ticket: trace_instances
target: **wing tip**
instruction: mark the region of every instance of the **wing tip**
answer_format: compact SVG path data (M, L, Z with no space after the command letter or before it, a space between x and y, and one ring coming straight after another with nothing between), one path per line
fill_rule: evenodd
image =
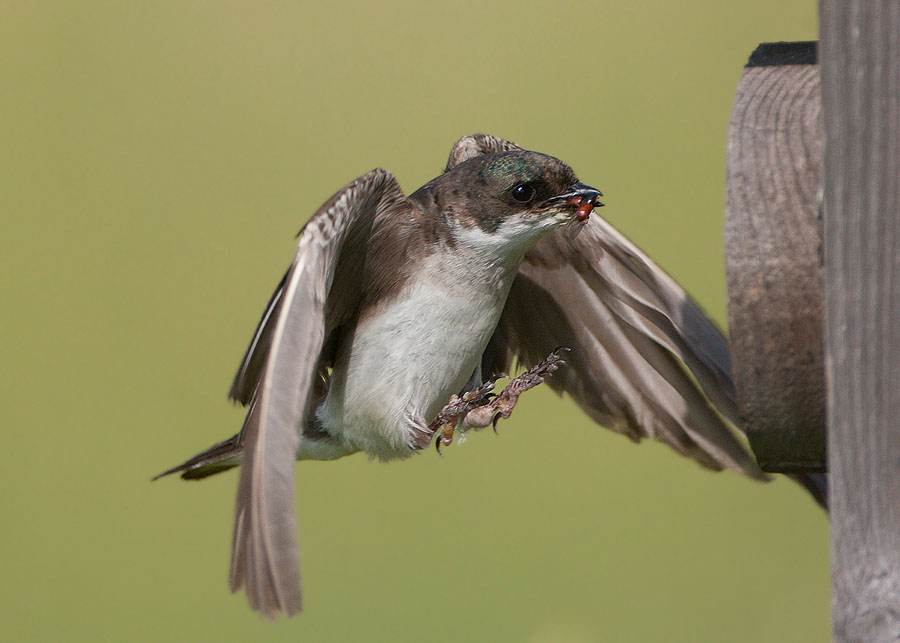
M475 133L458 139L451 150L446 167L445 172L468 160L485 154L522 149L519 145L511 141L483 133Z

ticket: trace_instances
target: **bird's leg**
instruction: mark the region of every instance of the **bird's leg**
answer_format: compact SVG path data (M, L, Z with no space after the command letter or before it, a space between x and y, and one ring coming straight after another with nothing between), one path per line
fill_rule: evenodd
M498 379L506 377L505 375L498 375L491 378L476 388L465 392L460 396L453 394L449 402L437 415L429 425L428 429L433 435L441 431L436 440L436 449L440 452L441 445L450 445L457 424L472 410L489 402L494 396L492 392Z
M561 365L565 363L561 353L571 349L560 347L550 353L542 362L526 371L509 382L502 392L484 404L474 408L465 415L460 426L461 430L483 428L491 424L495 431L499 420L509 418L521 394L530 389L540 384Z
M560 347L550 353L543 361L512 380L498 396L491 393L498 377L493 378L478 388L459 396L453 395L450 401L438 415L428 428L436 433L440 428L441 434L436 441L436 447L439 452L442 445L450 445L456 427L463 431L473 429L477 430L492 425L495 431L498 420L509 418L521 394L541 383L564 363L562 352L571 349Z

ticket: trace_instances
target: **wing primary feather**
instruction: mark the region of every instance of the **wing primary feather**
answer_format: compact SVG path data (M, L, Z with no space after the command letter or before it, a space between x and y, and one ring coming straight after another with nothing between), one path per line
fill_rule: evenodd
M474 134L460 138L455 144L450 152L445 172L466 161L481 155L523 149L513 142L489 135L483 134Z
M534 362L559 343L575 349L566 359L572 369L570 376L554 377L550 386L569 393L595 420L636 440L652 436L711 469L730 468L759 479L767 478L713 402L720 403L728 410L733 396L727 360L716 359L717 351L693 345L692 338L683 333L679 312L671 307L691 300L669 278L647 279L640 271L656 268L651 264L642 264L640 252L626 254L607 243L606 223L590 221L589 233L572 240L559 231L550 234L527 253L504 310L498 332L524 363Z
M230 388L228 397L244 405L249 404L260 380L268 354L274 329L274 322L276 318L284 287L290 271L288 271L282 278L270 299L258 324L250 344L247 349Z
M271 620L281 613L292 616L302 608L294 496L294 461L314 396L327 327L335 325L326 319L327 302L339 258L355 263L365 258L365 248L354 248L344 253L344 242L359 222L369 225L385 209L383 205L405 203L405 198L392 175L382 170L374 170L346 186L320 208L303 229L293 263L268 306L236 380L243 392L253 376L258 378L243 431L244 453L237 493L229 584L233 592L244 587L250 606ZM361 271L348 270L347 274L357 274Z

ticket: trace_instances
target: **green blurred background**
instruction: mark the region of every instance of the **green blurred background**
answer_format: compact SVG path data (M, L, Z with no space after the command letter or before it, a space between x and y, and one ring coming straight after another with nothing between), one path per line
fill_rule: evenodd
M0 616L4 640L589 641L825 641L830 631L826 517L799 488L783 480L765 485L706 471L657 445L633 443L595 426L572 405L544 390L528 395L501 430L404 463L381 465L360 457L297 466L297 482L306 606L301 617L270 627L226 588L235 475L230 473L197 485L170 478L150 485L150 476L238 430L244 414L224 399L231 377L268 296L291 257L296 230L335 189L375 166L391 169L409 192L438 173L458 136L483 130L560 157L606 194L605 214L688 287L721 323L725 317L722 223L726 127L736 84L747 56L760 41L815 39L815 2L791 0L620 3L608 0L588 6L574 2L472 2L422 6L419 2L290 3L270 2L4 2L0 10L0 101L2 240L2 390L5 436L1 459Z

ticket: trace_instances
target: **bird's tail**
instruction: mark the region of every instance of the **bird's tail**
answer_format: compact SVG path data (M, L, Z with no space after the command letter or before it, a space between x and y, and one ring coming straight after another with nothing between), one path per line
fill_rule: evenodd
M215 445L174 467L155 476L153 480L172 474L180 472L183 479L200 479L213 475L240 465L242 460L243 446L242 435L239 433L226 440Z

